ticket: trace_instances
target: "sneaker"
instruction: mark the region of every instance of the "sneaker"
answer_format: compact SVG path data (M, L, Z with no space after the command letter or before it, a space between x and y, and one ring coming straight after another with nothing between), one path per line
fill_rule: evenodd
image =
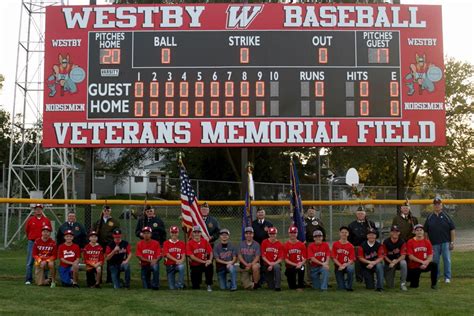
M231 288L230 291L232 292L237 291L237 288Z
M407 287L406 287L405 283L402 283L400 288L402 292L403 291L407 291Z
M56 283L55 282L51 282L50 288L55 288L56 287Z
M260 288L261 287L259 283L254 283L253 285L253 289L256 290Z
M79 288L79 285L77 283L73 283L72 287L75 288Z
M451 283L450 279L448 278L446 279L445 280L446 285L447 284Z
M31 282L30 281L26 281L25 284L26 285L31 285Z
M433 285L432 284L431 289L436 290L438 289L437 285Z
M207 287L207 292L212 292L212 288L209 284Z
M351 288L347 288L346 291L351 292L355 291Z
M379 292L383 292L383 289L381 288L377 288L376 291Z

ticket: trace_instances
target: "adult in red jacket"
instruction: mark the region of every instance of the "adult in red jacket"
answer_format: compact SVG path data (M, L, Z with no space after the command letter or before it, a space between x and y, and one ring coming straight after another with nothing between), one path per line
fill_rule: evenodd
M30 285L33 280L33 269L34 259L32 255L33 251L33 247L35 240L42 237L42 228L46 226L51 227L51 223L49 219L43 214L43 205L37 203L33 208L33 215L28 218L25 225L25 232L28 240L27 247L27 256L26 271L25 284Z

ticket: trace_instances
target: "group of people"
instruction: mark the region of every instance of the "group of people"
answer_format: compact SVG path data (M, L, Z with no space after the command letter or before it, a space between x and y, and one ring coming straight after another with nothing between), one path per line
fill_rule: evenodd
M314 207L309 207L305 221L306 243L298 240L298 227L289 226L287 242L278 241L278 230L265 217L265 209L257 209L256 218L244 231L244 239L237 246L229 241L231 233L227 228L221 229L216 218L209 216L209 205L202 204L201 211L210 236L209 241L203 237L200 225L193 227L190 238L186 243L179 238L180 230L176 225L169 228L170 239L164 224L151 207L146 208L136 227L136 236L140 238L135 247L135 255L140 264L143 289L160 289L160 261L164 261L169 289L183 289L187 258L189 262L192 289L200 289L204 273L207 290L212 292L213 276L215 270L220 290L237 291L237 277L240 272L242 287L246 289L259 289L265 282L271 290L281 291L282 262L285 266L285 273L289 289L303 290L305 283L318 290L327 291L330 274L330 261L333 261L337 289L352 291L354 277L368 288L383 292L384 286L394 288L396 270L400 270L400 289L406 292L408 281L411 288L418 288L421 273L430 271L432 288L437 288L439 261L443 257L445 282L449 283L451 279L450 250L454 248L455 228L452 219L442 209L442 201L437 197L433 201L434 212L428 216L424 225L419 224L417 218L412 216L408 202L404 204L393 220L389 236L381 244L378 240L378 231L374 223L367 219L365 210L361 207L357 208L355 221L339 229L339 239L330 246L326 241L326 233ZM34 206L34 213L26 223L28 246L26 284L33 283L33 266L36 284L56 287L55 261L59 260L59 277L63 286L78 287L79 271L86 270L87 287L100 288L104 270L114 288L130 288L130 263L132 252L130 243L122 238L119 224L111 215L111 207L105 206L99 219L88 234L72 212L68 213L67 220L58 230L55 242L51 237L51 223L42 212L42 204Z

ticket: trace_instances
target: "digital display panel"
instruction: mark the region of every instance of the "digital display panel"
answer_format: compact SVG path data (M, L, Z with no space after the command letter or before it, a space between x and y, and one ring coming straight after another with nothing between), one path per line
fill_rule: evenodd
M47 13L44 132L43 144L48 147L218 146L322 146L413 145L432 146L445 144L444 74L440 6L342 5L298 5L266 4L252 5L218 4L214 5L150 5L49 7Z

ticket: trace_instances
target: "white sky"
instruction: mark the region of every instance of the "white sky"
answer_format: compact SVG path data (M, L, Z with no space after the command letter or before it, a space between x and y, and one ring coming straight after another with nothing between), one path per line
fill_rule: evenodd
M444 52L447 56L472 63L474 63L474 0L402 0L402 4L441 4L443 12L443 22ZM4 88L0 93L0 104L11 111L13 100L15 70L16 68L16 58L18 35L21 0L1 0L0 3L0 73L5 76ZM90 1L84 0L69 0L69 4L86 4ZM104 1L98 0L99 3Z

